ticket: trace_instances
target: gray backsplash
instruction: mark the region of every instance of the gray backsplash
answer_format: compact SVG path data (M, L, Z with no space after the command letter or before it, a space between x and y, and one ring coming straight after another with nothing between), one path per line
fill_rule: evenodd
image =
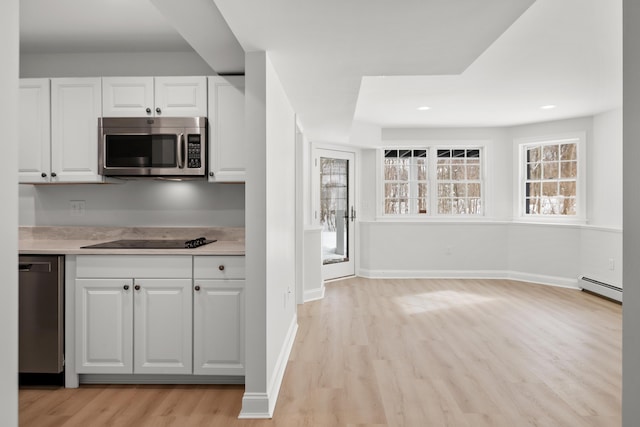
M36 185L20 185L19 194L19 226L105 226L128 227L177 227L194 226L217 227L244 227L245 205L243 184L212 184L205 182L126 181L122 183L112 184ZM85 210L82 216L71 215L70 201L84 201Z

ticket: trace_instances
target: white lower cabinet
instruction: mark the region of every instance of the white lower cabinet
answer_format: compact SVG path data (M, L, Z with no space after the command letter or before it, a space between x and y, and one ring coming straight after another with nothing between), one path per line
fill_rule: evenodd
M192 257L165 257L109 256L79 256L77 262L76 295L76 373L108 374L112 373L129 374L192 374ZM136 263L135 273L147 273L148 277L123 278L123 268ZM163 270L170 278L156 278L152 276Z
M192 374L192 304L191 279L134 279L134 373L161 374Z
M81 373L133 373L133 279L76 279L76 372Z
M244 281L237 280L231 281L195 279L194 296L194 374L209 375L244 375Z
M244 257L222 256L195 256L194 261L194 374L205 375L245 375L244 317L244 291L245 287L244 274Z
M244 256L202 256L82 255L76 259L75 300L75 365L77 374L188 374L222 376L241 376L245 374L244 315Z

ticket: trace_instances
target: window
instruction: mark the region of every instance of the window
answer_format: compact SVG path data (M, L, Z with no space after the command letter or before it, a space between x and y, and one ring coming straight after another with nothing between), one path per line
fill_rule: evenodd
M438 216L483 215L482 149L478 147L470 148L439 148L422 147L409 149L387 149L383 151L383 216Z
M469 214L477 215L482 213L480 155L480 149L437 149L437 198L438 214L451 215Z
M385 150L384 155L384 213L392 215L423 214L428 214L427 198L428 177L427 172L427 149L418 149L416 150Z
M571 138L550 140L521 144L521 174L522 178L520 195L521 211L524 217L556 217L575 218L583 215L582 208L584 201L580 193L581 170L580 163L580 154L581 138Z

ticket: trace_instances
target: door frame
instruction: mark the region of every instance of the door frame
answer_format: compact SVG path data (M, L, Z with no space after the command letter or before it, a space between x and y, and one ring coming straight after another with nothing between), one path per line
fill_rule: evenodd
M311 175L310 179L311 189L310 193L311 211L311 218L312 224L319 227L320 223L319 212L320 208L319 203L320 196L319 191L319 160L321 152L325 151L348 154L352 155L352 165L350 165L351 182L349 183L350 201L356 212L355 220L353 222L353 229L351 233L350 254L350 262L353 267L353 271L348 274L334 277L327 277L324 266L322 266L322 280L325 282L355 276L359 266L359 246L357 241L358 231L358 218L357 214L358 208L358 193L357 189L358 177L357 173L358 151L355 147L330 144L312 143L311 146L310 167Z

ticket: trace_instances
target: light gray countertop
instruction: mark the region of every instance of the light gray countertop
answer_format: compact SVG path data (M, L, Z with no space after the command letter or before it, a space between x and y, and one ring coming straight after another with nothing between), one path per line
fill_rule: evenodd
M86 227L74 227L63 226L59 227L19 227L19 254L30 254L91 255L99 254L106 255L112 254L149 255L245 255L244 228L236 227ZM113 249L83 248L81 247L121 239L179 239L190 240L199 237L218 240L213 243L193 249Z

